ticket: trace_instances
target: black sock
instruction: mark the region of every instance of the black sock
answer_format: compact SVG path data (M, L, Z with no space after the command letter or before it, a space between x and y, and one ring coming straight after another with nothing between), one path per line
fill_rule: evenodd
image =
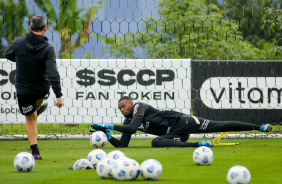
M37 154L35 155L39 155L39 151L37 145L38 144L34 144L30 146L30 147L32 151L32 155Z

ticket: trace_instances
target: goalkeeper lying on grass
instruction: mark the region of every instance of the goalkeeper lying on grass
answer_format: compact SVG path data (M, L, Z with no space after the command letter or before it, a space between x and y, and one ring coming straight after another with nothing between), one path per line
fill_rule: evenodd
M149 105L141 102L134 104L130 97L124 96L118 101L118 107L125 118L123 125L103 124L91 124L91 127L96 130L104 131L107 135L109 142L115 147L127 147L133 134L138 130L147 133L160 136L152 140L152 147L193 147L204 146L213 147L212 143L209 141L203 141L194 143L186 142L189 138L190 133L202 133L221 132L236 131L259 130L263 132L268 132L272 130L271 124L259 125L235 121L214 121L193 116L174 111L163 111L156 109ZM115 130L123 133L120 140L112 137L109 130Z

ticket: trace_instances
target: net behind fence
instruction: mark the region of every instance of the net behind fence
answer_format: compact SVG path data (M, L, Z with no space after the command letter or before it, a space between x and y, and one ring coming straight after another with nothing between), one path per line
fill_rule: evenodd
M48 28L46 35L56 52L64 93L65 107L60 110L53 106L54 94L49 99L49 109L38 118L39 128L39 134L44 134L47 139L49 135L56 137L73 134L88 135L89 123L95 122L114 123L122 123L122 117L117 108L117 100L123 95L129 95L136 101L144 101L155 107L162 109L170 109L213 119L231 119L245 121L252 123L271 123L276 125L273 132L275 136L280 135L281 117L280 111L281 105L281 66L278 62L282 60L282 15L281 6L282 0L222 0L178 0L138 0L134 1L124 0L105 0L59 1L22 1L0 2L0 59L5 57L5 51L15 38L22 36L29 32L29 24L33 15L44 15L48 21ZM25 135L25 120L18 110L14 86L15 66L9 61L4 59L0 61L1 111L1 135L6 136L21 135ZM242 61L244 62L260 60L264 63L278 61L277 67L259 67L247 65L240 66L236 63L222 61ZM219 108L226 108L230 102L231 97L228 91L233 88L233 97L241 102L228 107L237 110L232 112ZM197 72L189 63L190 59L194 60L208 60L205 64L200 62ZM270 96L263 96L263 103L260 102L260 91L252 88L260 88L264 95L266 90L272 89ZM245 77L241 87L237 86L238 82L238 72L240 77ZM246 105L259 110L245 112ZM202 83L207 77L209 85L202 88ZM232 76L236 78L221 79L222 74ZM172 62L171 59L182 59L178 62ZM233 70L224 66L234 65ZM248 89L249 93L243 93L243 88ZM116 60L116 58L126 58L126 60ZM221 62L221 65L209 64ZM219 83L224 80L227 85ZM208 62L212 60L217 62Z

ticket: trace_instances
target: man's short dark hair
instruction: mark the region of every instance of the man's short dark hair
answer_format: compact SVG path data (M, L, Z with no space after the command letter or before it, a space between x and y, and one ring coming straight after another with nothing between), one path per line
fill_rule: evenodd
M42 16L34 16L31 20L31 24L30 24L32 31L37 32L43 31L44 29L47 24L47 20Z
M132 99L131 98L127 96L124 96L120 98L118 102L122 101L123 100L132 101Z

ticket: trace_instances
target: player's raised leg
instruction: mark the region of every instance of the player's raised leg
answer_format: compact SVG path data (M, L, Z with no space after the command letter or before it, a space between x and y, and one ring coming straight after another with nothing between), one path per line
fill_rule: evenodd
M46 101L41 104L41 103L39 104L42 106L37 107L37 117L45 111L46 111L46 110L48 106L48 102Z

